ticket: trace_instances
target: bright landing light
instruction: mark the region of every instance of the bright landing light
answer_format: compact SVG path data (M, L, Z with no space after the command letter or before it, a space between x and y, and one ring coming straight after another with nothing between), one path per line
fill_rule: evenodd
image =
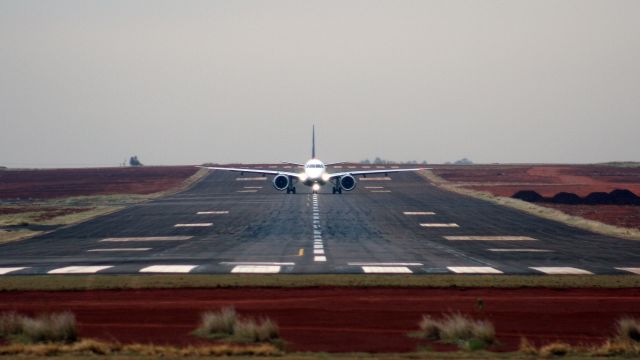
M304 182L305 181L309 178L308 177L305 173L302 173L298 175L299 180Z
M325 173L322 174L322 179L323 181L327 181L331 178L329 174Z
M312 189L314 191L318 191L320 189L320 185L316 183L317 184L313 184Z

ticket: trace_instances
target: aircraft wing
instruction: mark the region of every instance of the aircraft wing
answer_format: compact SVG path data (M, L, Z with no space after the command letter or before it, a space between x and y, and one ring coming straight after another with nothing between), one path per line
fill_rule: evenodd
M428 168L412 168L410 169L396 169L376 170L354 171L335 173L330 174L330 177L333 178L341 177L346 175L359 176L363 175L386 174L402 172L418 171L430 169Z
M263 174L272 175L276 175L280 174L293 177L298 178L300 174L296 173L288 172L273 170L255 169L235 168L219 167L197 166L199 168L203 168L213 170L230 171L235 172L250 173Z

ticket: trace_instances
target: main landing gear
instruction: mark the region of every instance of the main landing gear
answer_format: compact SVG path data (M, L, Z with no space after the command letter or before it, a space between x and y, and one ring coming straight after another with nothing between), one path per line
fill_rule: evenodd
M335 194L338 193L338 194L342 194L342 188L335 186L334 186L332 190L334 195Z
M296 194L296 188L295 186L291 186L293 187L287 188L286 192L287 190L287 194L293 193L291 194Z

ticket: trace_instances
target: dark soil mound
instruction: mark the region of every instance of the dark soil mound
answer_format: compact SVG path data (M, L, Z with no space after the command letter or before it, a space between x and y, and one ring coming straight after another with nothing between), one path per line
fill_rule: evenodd
M551 200L552 203L561 204L567 204L572 205L581 204L584 202L582 198L577 195L573 193L563 192L559 192L561 193L556 194Z
M640 205L640 198L632 192L628 190L624 189L616 189L609 193L611 199L613 204L620 205Z
M512 197L513 198L529 202L540 202L544 200L544 198L538 193L534 191L530 190L523 190L515 193Z
M603 192L594 192L590 194L584 199L584 203L590 205L605 205L612 204L613 200L609 193Z

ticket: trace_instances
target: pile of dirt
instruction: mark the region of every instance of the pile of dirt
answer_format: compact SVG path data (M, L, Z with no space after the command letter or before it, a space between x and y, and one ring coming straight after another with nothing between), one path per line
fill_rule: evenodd
M566 192L561 192L552 197L544 197L535 191L531 190L525 190L519 191L512 195L513 198L529 202L537 202L567 205L640 205L640 197L629 190L625 189L617 189L608 193L604 192L593 192L585 197L581 197L574 193Z

